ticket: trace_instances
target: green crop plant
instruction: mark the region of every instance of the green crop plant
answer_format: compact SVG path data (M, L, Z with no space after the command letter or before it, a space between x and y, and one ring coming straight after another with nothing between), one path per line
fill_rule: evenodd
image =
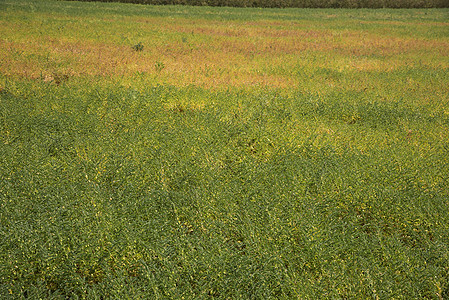
M143 51L144 46L143 45L141 42L137 43L136 45L132 46L132 49L136 51L136 52Z
M159 61L158 61L154 64L156 71L156 72L160 73L165 67L165 64L163 62Z

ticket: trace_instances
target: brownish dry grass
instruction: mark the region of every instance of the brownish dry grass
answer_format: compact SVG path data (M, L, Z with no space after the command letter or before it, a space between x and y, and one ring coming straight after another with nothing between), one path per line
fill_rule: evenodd
M334 29L331 23L321 27L315 22L253 21L249 22L160 18L155 17L141 18L103 18L85 17L73 18L60 16L36 15L27 26L19 23L19 18L0 22L0 30L4 33L0 45L0 72L7 76L51 80L58 76L78 77L87 76L125 77L137 74L144 75L153 82L177 85L196 85L210 87L261 85L284 88L294 86L304 80L296 71L298 67L307 69L326 68L340 72L379 71L391 71L416 61L404 59L424 54L432 59L421 62L431 67L448 68L449 40L427 39L409 36L396 36L361 29ZM131 46L139 40L144 46L143 51L134 51ZM64 30L57 32L55 22L68 22ZM404 23L390 22L389 26L403 26ZM412 25L429 27L429 23ZM337 83L327 79L331 86ZM449 26L446 22L437 26ZM34 30L26 30L31 25ZM86 34L95 31L96 35Z

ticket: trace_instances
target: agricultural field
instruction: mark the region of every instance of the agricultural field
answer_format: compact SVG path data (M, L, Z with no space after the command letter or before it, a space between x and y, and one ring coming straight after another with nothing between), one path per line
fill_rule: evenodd
M449 9L380 10L358 9L277 9L162 6L44 0L1 0L0 13L0 299L449 299Z

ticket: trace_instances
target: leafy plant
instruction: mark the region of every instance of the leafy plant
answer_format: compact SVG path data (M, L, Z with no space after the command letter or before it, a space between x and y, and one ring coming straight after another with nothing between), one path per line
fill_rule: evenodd
M155 62L154 66L156 71L159 73L165 68L165 64L163 62L159 61L158 61L156 62Z
M143 51L144 47L142 43L140 42L132 46L132 49L137 52Z

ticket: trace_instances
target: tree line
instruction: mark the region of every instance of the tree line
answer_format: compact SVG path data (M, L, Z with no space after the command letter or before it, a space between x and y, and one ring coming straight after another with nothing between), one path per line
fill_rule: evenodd
M82 0L85 1L117 2L141 4L162 5L181 5L204 6L217 6L240 7L260 7L283 8L295 7L298 8L449 8L449 0Z

